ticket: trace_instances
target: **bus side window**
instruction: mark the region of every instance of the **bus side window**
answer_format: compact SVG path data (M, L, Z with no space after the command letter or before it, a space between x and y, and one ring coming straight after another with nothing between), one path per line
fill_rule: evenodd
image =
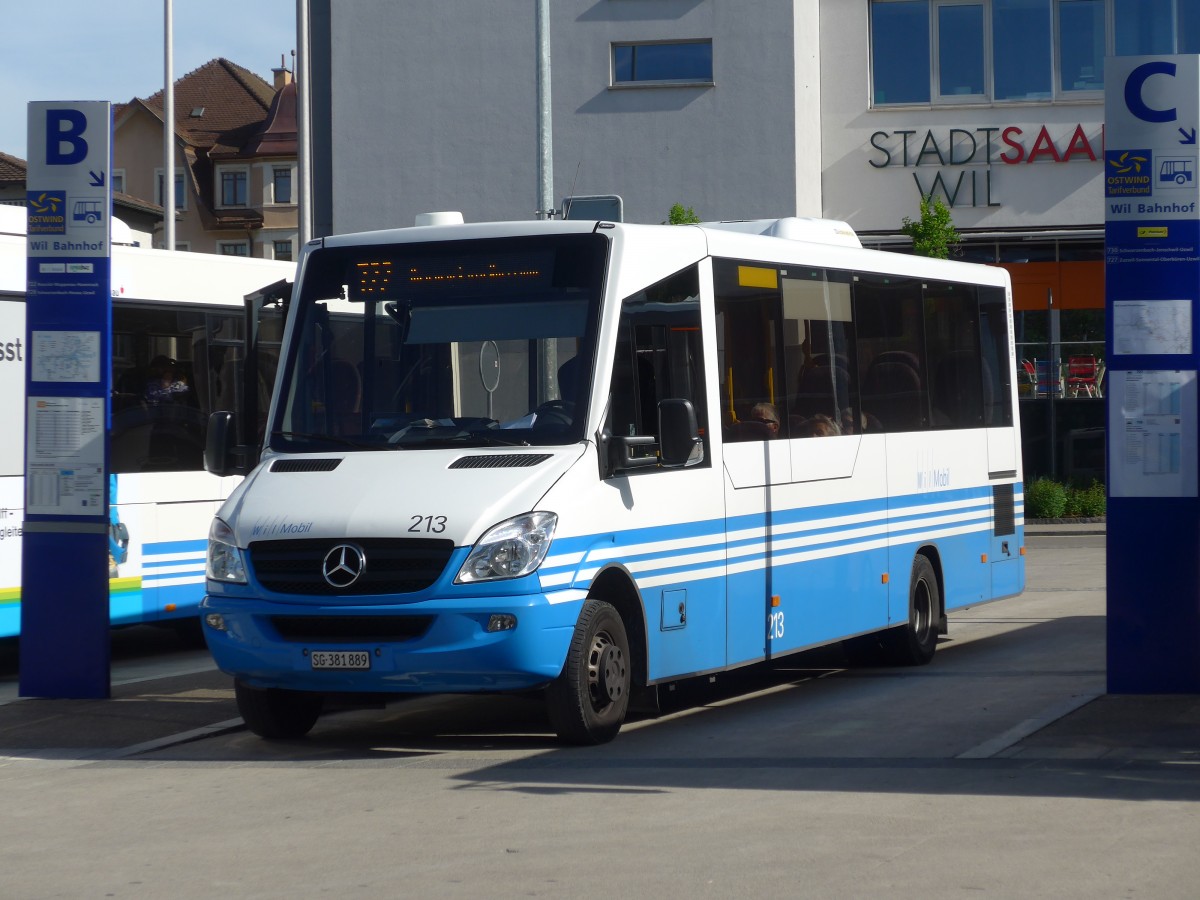
M1004 289L992 287L980 287L979 292L979 316L981 353L984 371L984 425L988 427L1007 427L1013 425L1013 415L1011 401L1011 387L1008 360L1010 346Z
M977 428L983 425L985 399L992 385L984 383L979 346L978 308L975 285L927 283L924 294L926 339L930 376L931 423L933 428Z
M743 264L729 260L714 260L714 271L720 359L718 377L721 391L722 431L726 442L756 441L788 436L784 396L787 390L780 353L780 293L778 268L753 264Z
M853 296L863 414L878 420L883 431L898 432L922 430L928 427L930 417L921 282L911 278L863 275L855 277Z
M854 328L849 280L845 274L818 270L801 270L782 279L784 357L786 361L790 436L794 438L828 436L862 432L864 420L859 410L854 362Z
M613 370L609 424L613 435L658 437L658 403L665 399L688 399L693 405L704 444L704 459L708 460L703 358L700 322L698 276L696 267L692 266L624 300Z

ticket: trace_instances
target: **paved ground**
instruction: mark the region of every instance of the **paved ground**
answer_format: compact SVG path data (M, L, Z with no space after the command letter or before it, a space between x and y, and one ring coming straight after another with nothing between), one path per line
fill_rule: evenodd
M539 705L526 699L421 699L386 709L329 715L306 741L264 743L240 728L227 678L206 668L198 655L189 674L157 679L148 660L137 675L123 668L111 701L20 700L0 705L0 789L6 801L0 828L0 897L517 897L742 897L1100 897L1195 898L1200 870L1200 697L1105 695L1103 535L1030 528L1029 589L1023 597L957 613L932 665L919 669L840 669L830 653L805 656L710 687L693 685L671 698L667 716L632 722L613 743L599 748L559 748L549 739Z

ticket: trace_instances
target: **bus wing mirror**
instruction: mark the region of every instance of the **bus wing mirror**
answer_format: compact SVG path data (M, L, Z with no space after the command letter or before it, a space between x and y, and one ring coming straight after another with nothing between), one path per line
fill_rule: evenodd
M660 401L659 408L660 460L662 466L673 468L691 465L701 461L703 457L697 450L703 445L699 431L694 406L689 399L671 398Z
M236 430L234 413L227 411L218 411L209 416L204 458L205 469L212 474L219 476L238 474L246 474L252 466L249 463L249 448L235 444L236 438Z

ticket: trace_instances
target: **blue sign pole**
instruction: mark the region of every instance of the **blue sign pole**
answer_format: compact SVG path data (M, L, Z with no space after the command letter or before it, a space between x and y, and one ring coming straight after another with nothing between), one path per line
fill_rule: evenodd
M1200 500L1198 496L1197 373L1200 368L1195 328L1200 282L1200 158L1196 136L1200 121L1200 55L1108 57L1105 70L1106 104L1105 160L1108 466L1107 551L1107 632L1108 688L1111 693L1200 693Z
M24 696L94 698L110 696L108 564L108 430L111 371L111 105L107 102L34 102L28 108L25 497L22 555L20 695Z

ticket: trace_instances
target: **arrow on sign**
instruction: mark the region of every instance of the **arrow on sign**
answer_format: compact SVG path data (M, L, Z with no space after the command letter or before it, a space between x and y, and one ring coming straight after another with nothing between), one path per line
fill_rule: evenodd
M1196 129L1193 128L1188 131L1182 128L1177 129L1184 138L1179 142L1185 145L1197 143L1197 136Z
M105 183L105 176L102 171L99 175L93 171L88 171L91 179L90 186L97 187L104 187ZM1193 143L1194 141L1194 132L1193 134Z

